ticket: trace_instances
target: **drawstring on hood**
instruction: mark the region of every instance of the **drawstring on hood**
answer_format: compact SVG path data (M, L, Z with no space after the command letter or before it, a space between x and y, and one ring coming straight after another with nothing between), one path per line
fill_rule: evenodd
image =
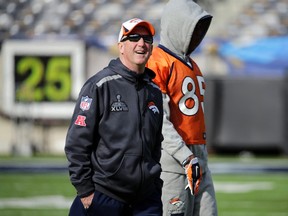
M191 0L169 0L164 9L161 20L160 44L164 46L174 53L181 57L184 61L186 56L189 56L194 49L198 46L204 37L210 25L211 19L212 21L212 16L205 11L197 4ZM195 30L197 23L204 21L204 25L201 25L201 34L199 40L194 44L191 40ZM194 47L191 47L191 43L194 45ZM195 38L196 34L193 38ZM181 23L181 25L178 24Z

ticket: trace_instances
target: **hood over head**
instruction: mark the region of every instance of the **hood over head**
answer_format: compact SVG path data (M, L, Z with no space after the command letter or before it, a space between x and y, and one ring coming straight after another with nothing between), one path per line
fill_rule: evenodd
M182 58L185 58L185 56L190 55L201 42L205 35L211 23L212 17L209 13L204 10L197 4L191 0L169 0L164 9L162 13L161 21L160 44L164 46ZM193 35L193 42L192 40Z

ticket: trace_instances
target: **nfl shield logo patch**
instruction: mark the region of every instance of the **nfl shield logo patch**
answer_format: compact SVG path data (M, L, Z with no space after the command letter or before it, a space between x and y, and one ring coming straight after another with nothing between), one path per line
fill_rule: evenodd
M82 95L80 106L80 108L82 111L89 110L92 102L92 98L90 98L87 96L83 97Z

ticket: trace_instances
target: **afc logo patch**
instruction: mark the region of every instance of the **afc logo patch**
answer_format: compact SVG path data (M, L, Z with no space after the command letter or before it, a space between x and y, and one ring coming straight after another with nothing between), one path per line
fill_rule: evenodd
M78 114L77 118L74 123L76 125L84 127L86 126L86 121L85 123L86 117L87 116L79 115Z

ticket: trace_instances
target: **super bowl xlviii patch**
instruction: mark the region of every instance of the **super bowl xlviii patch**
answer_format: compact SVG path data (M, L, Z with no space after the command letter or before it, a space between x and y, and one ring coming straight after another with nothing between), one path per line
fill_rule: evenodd
M160 113L158 108L153 101L152 101L148 103L148 108L153 111L154 114L158 113L159 114Z
M87 96L84 97L82 96L80 104L80 108L82 111L89 110L92 102L92 98L90 98Z
M117 95L117 97L116 95L117 101L114 101L111 105L110 111L111 110L113 112L121 112L125 111L127 112L129 110L128 107L125 102L121 101L121 95Z

